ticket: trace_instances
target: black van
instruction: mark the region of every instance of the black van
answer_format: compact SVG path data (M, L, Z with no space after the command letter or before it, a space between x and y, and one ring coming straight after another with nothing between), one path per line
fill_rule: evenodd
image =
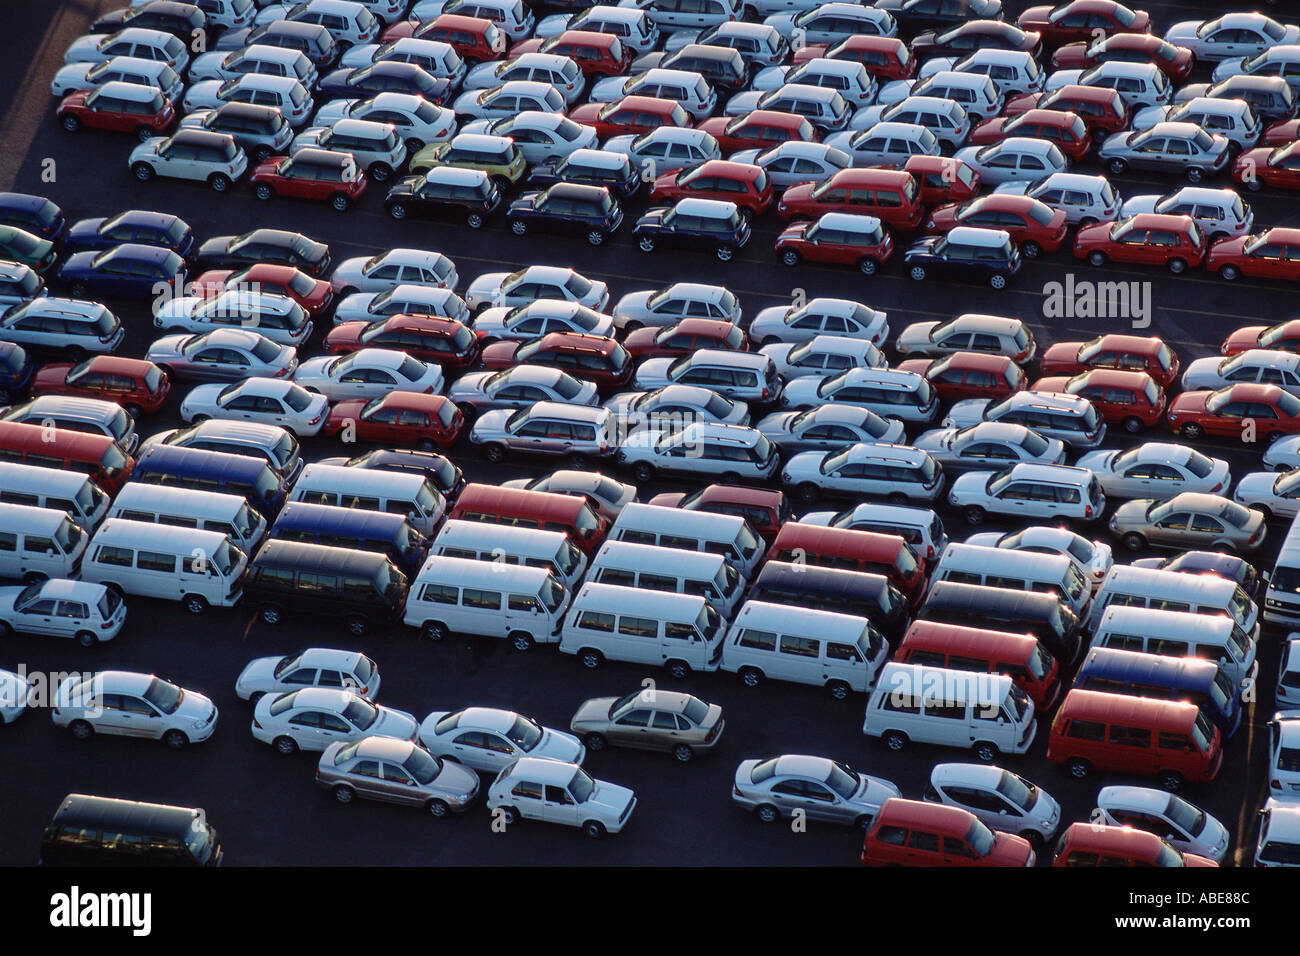
M263 621L269 624L280 624L288 611L342 618L353 635L364 635L372 623L395 620L402 613L408 588L407 577L383 554L337 547L282 540L267 540L250 564L244 588L245 600L257 606Z
M893 643L901 637L908 625L908 603L906 598L885 576L871 573L767 560L746 597L750 599L865 617Z
M1019 634L1029 634L1039 639L1050 653L1065 666L1074 661L1080 649L1079 618L1053 594L941 581L933 584L917 619Z
M40 863L47 866L221 866L223 854L217 831L208 824L204 810L73 793L65 797L42 836Z

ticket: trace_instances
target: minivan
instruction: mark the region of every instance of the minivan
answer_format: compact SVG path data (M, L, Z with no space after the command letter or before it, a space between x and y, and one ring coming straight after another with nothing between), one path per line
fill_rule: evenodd
M1068 667L1077 657L1080 643L1079 620L1056 595L980 585L941 581L932 586L919 615L923 620L1023 634L1027 633L1036 637L1061 664Z
M133 480L145 484L179 487L239 495L269 520L278 512L285 499L284 487L278 475L263 461L243 455L155 444L144 452L132 475Z
M451 633L479 635L507 639L517 650L526 651L538 643L558 642L569 594L550 568L432 555L426 560L412 584L403 613L403 620L429 640L441 641Z
M204 810L73 793L65 797L41 837L40 865L85 867L92 866L221 866L223 850L216 830L209 824Z
M1195 574L1122 565L1115 565L1109 571L1095 597L1088 621L1089 626L1096 629L1104 613L1111 605L1144 607L1163 610L1188 611L1205 615L1227 615L1254 641L1259 637L1258 608L1235 581L1209 574Z
M1043 712L1054 704L1061 689L1061 667L1033 636L920 620L911 625L892 659L897 662L980 672L1007 674L1030 698L1038 711Z
M1024 754L1032 744L1036 734L1035 709L1029 697L1006 675L891 662L883 667L867 705L862 733L881 738L890 750L901 751L911 742L972 749L980 761L991 762L1001 754Z
M117 496L108 512L108 517L179 527L195 528L224 534L245 553L251 553L260 544L267 531L267 520L240 495L182 487L162 487L146 483L129 482Z
M498 562L550 570L570 592L582 578L587 566L587 556L563 532L503 525L487 525L479 522L447 519L430 546L430 554L472 560Z
M675 594L587 582L581 587L562 623L559 651L577 655L587 669L597 669L606 659L663 666L672 677L682 679L693 671L713 671L718 668L723 649L725 622L709 602L698 595Z
M679 549L622 541L607 541L596 554L587 573L586 581L674 593L696 594L707 599L724 618L730 618L739 604L744 590L744 583L735 569L722 555L704 552L684 552Z
M410 525L403 515L375 511L290 501L280 512L269 532L269 539L301 542L382 554L407 576L414 575L422 565L428 546L428 540Z
M448 517L459 520L563 532L589 556L594 552L605 535L607 524L583 497L495 486L481 483L471 483L466 486L457 499Z
M65 511L83 530L92 531L109 511L110 498L87 476L79 473L32 465L0 461L0 503L16 504Z
M26 584L46 578L76 578L87 546L88 536L67 514L52 509L18 504L0 504L0 577L20 579Z
M912 548L901 536L788 522L780 529L767 555L771 560L884 575L916 608L924 599L926 579L921 563Z
M1195 704L1211 717L1225 738L1235 733L1241 718L1241 700L1238 686L1217 662L1193 657L1146 653L1109 647L1093 647L1088 651L1072 684L1073 689L1096 691L1156 699L1184 701Z
M443 518L446 506L445 500L430 479L420 474L352 468L346 466L312 463L305 468L290 492L289 500L398 514L403 515L416 531L431 538Z
M26 423L0 422L0 462L18 463L81 473L86 475L108 494L115 494L132 473L136 463L109 437Z
M1090 583L1067 556L958 543L952 543L946 548L932 574L932 582L944 581L1055 594L1077 617L1086 618L1092 595Z
M866 694L890 652L887 642L865 617L751 600L747 600L733 621L724 640L720 669L737 674L747 686L756 687L767 678L826 687L835 699L846 699L851 690Z
M763 558L764 545L745 519L739 516L635 503L625 505L609 532L609 540L635 543L689 551L709 552L723 556L747 582Z
M901 636L908 623L909 606L906 597L882 574L769 560L764 564L747 595L749 599L804 608L865 617L888 639L893 640Z

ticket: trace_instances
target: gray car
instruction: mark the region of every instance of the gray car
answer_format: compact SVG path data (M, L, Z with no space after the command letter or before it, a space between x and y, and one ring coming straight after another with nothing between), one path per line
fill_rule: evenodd
M316 777L317 785L332 792L338 802L348 804L359 798L420 807L436 817L466 810L472 804L480 789L480 779L475 772L454 762L433 756L414 742L370 735L354 742L335 742L324 751L319 761Z
M1185 492L1167 500L1137 499L1122 503L1111 518L1109 529L1130 551L1139 551L1149 546L1182 550L1194 549L1238 553L1254 551L1262 544L1266 535L1265 517L1260 511L1249 508L1218 495L1193 492Z
M625 432L648 422L658 422L683 427L696 421L743 425L749 425L749 411L746 403L728 399L711 389L699 386L671 384L649 391L622 392L604 403L618 421L620 429Z
M451 385L446 394L468 417L495 409L514 409L528 407L540 401L569 403L579 405L595 406L599 392L593 383L579 380L560 370L537 366L520 365L500 371L483 371L466 374Z
M867 829L885 800L902 795L900 789L889 781L859 773L843 763L823 757L800 755L785 755L763 760L743 760L736 769L731 799L744 808L754 811L761 821L771 823L801 810L808 819L822 820Z
M1200 182L1204 177L1218 173L1225 169L1230 159L1230 141L1221 135L1211 134L1194 124L1178 122L1161 122L1142 132L1119 132L1111 135L1103 142L1098 152L1099 158L1111 173L1121 175L1130 169L1182 174L1191 182Z
M571 721L570 730L581 737L589 751L598 751L608 745L673 753L682 762L690 760L695 753L711 750L721 738L725 723L720 706L708 703L688 694L649 689L632 692L620 698L608 697L590 699L581 704Z
M757 429L787 457L806 451L832 451L857 443L901 443L906 442L903 423L896 419L886 419L869 409L858 406L839 404L825 404L802 411L783 411L770 413L756 424Z
M567 456L574 469L585 469L592 460L609 457L615 450L614 417L608 409L542 401L518 410L500 409L486 412L474 424L470 433L470 443L481 446L490 462L500 462L513 453Z
M943 428L926 431L915 439L914 446L930 453L947 472L955 473L970 470L996 470L1022 462L1061 465L1066 464L1066 450L1063 442L1055 438L1047 438L1023 425L987 421L963 428Z
M251 377L289 379L298 367L297 348L278 344L257 332L245 329L218 329L197 335L182 334L165 336L149 345L145 358L157 365L171 377L210 381L236 381Z

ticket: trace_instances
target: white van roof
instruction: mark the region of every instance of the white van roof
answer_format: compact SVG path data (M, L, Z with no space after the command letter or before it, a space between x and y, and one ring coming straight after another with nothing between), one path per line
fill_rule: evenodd
M576 620L575 616L580 610L597 609L614 613L644 615L651 618L670 617L679 621L694 621L708 604L703 596L585 582L578 590L570 608L568 620Z
M52 535L65 520L70 520L64 512L38 506L0 503L0 529L14 531L31 532Z
M1239 586L1235 581L1215 575L1190 573L1124 565L1114 565L1104 580L1098 593L1113 591L1148 595L1156 593L1166 594L1186 594L1198 592L1211 596L1222 596L1222 600L1227 600Z
M1073 565L1072 559L1064 554L1048 554L1029 551L953 542L947 546L938 564L938 568L961 565L967 568L978 568L1002 572L1014 570L1038 579L1063 577L1066 573L1066 568ZM1016 556L1007 561L1007 556L1012 554Z
M127 547L173 550L178 554L188 555L197 548L208 554L214 554L227 539L221 532L163 525L120 518L110 518L103 523L92 538L89 546L91 550L100 545L109 544Z
M290 495L291 500L299 491L316 490L340 492L368 492L379 491L396 494L413 494L429 480L421 475L412 473L352 468L345 466L311 463L306 466L294 485Z
M622 567L634 565L648 569L659 570L666 574L680 573L698 578L711 580L726 562L722 555L709 552L696 552L626 541L608 540L599 549L588 570L590 578L598 568L605 566Z
M11 490L31 490L38 489L43 493L71 497L83 486L91 481L88 475L82 473L34 465L12 462L0 462L0 488Z
M971 691L983 698L986 694L989 699L980 702L1000 705L1012 685L1012 680L1008 675L959 670L925 665L891 663L885 665L879 673L873 693L873 700L890 693L904 693L910 696L933 696L937 694L947 700L959 700Z
M1148 636L1171 637L1184 636L1192 638L1221 632L1225 635L1231 633L1236 623L1230 617L1134 606L1113 606L1106 609L1097 628L1096 633L1112 629ZM1210 575L1188 575L1188 577L1214 577Z
M466 546L481 547L485 544L500 548L508 554L553 556L557 554L568 537L564 532L487 523L457 519L447 519L430 545L433 550L443 547Z
M127 482L114 500L108 515L115 516L125 509L154 513L160 512L198 517L214 516L221 517L232 517L248 504L243 496L183 487Z
M520 588L540 588L545 579L552 574L549 568L540 568L524 565L513 565L499 566L496 562L436 555L430 555L425 561L415 579L419 583L433 582L450 585L460 585L469 584L479 586L491 583L495 590Z
M745 521L743 517L639 503L630 503L623 508L610 530L611 536L620 529L631 528L656 531L673 529L680 530L684 528L721 540L731 540L738 534Z
M773 603L756 600L747 600L733 620L731 628L752 627L764 629L782 629L793 631L802 636L820 637L852 644L863 633L870 622L866 617L784 604Z

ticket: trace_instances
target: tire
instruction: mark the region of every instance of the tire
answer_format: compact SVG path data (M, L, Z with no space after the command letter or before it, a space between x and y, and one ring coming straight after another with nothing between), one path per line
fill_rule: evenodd
M264 623L272 625L278 625L282 619L282 614L280 609L273 605L266 605L260 610L260 615Z
M1264 185L1258 178L1253 178L1245 182L1249 191L1258 192L1262 190Z
M509 221L509 226L512 233L517 236L523 236L527 233L528 229L527 223L520 219L513 219Z
M624 331L625 335L629 335L632 333L637 331L643 327L643 323L635 321L628 321L624 327Z
M839 680L832 680L826 685L833 699L840 700L844 700L848 698L851 690L847 683Z
M802 256L795 250L791 249L787 249L782 252L780 258L782 263L789 267L794 267L799 265L802 260Z
M1090 265L1100 268L1105 266L1109 260L1106 254L1098 250L1094 250L1088 254L1087 259Z
M1137 552L1143 550L1147 544L1145 537L1139 533L1135 532L1129 532L1124 535L1122 540L1125 547L1132 552Z
M163 741L170 749L177 750L183 749L189 742L188 738L181 730L173 729L166 732L163 737Z
M600 839L606 836L607 832L605 826L598 821L590 820L584 823L582 828L585 835L593 839Z
M752 688L760 685L763 680L763 673L754 667L742 667L738 675L745 685Z
M963 515L967 523L972 526L978 526L983 524L986 518L986 514L985 509L977 505L972 505L966 507L963 511Z
M671 677L677 680L683 680L691 674L691 667L685 661L677 660L670 660L665 664L665 668Z
M638 238L638 248L642 251L647 253L655 251L655 241L652 237L644 235Z
M255 708L258 703L265 695L265 693L259 691L250 695L249 702L250 706Z
M1267 522L1273 520L1273 515L1271 511L1267 506L1257 504L1252 506L1257 510L1261 512L1264 521Z
M1070 758L1066 763L1066 768L1075 779L1082 779L1086 777L1090 771L1091 767L1087 760L1080 758Z
M770 804L760 804L755 810L755 814L761 822L771 824L780 821L780 813L777 807Z
M369 177L375 182L385 182L391 175L392 171L385 163L374 163L368 170Z
M208 184L213 191L219 193L224 193L228 191L232 184L230 178L224 174L217 173L212 175L208 180Z
M984 763L991 763L998 757L999 751L997 747L990 742L984 741L978 741L972 749L975 755L978 760Z
M653 480L655 474L655 470L653 466L646 462L637 462L633 469L634 476L638 482L644 483Z
M70 733L76 740L87 740L94 736L94 729L91 724L84 720L74 720L69 726Z
M915 281L921 281L925 279L926 275L926 271L924 267L917 265L911 267L909 271L909 277Z
M1136 434L1142 430L1143 424L1140 419L1133 416L1128 416L1123 421L1123 428L1129 434Z
M1161 788L1168 792L1175 793L1182 789L1185 782L1184 777L1179 773L1175 771L1161 771L1159 776Z
M472 213L467 216L466 224L469 228L476 229L482 228L484 224L484 216L479 213Z
M421 636L430 641L437 642L443 641L447 637L449 633L447 626L443 623L438 621L427 621L422 625L421 632Z
M339 784L333 788L332 793L336 801L340 804L347 805L353 803L356 798L356 794L352 787L344 784Z
M513 807L507 806L501 808L504 821L508 825L516 823L521 820L521 816L518 810Z
M507 449L502 445L498 443L492 443L487 446L485 450L485 455L490 462L497 463L503 461L507 454Z
M1040 832L1033 830L1020 831L1018 835L1029 843L1036 853L1041 850L1044 845L1044 838Z
M715 250L715 255L718 260L724 262L730 261L735 256L735 249L729 246L723 245L719 245Z
M255 162L260 165L260 164L265 162L274 154L272 148L265 146L259 146L255 151Z
M535 644L534 638L526 632L522 631L516 631L511 633L510 640L513 647L520 652L526 652L532 649Z
M259 200L268 201L275 197L275 193L271 186L265 183L258 183L254 190L254 194Z
M796 494L800 501L809 504L816 502L820 496L820 489L814 484L810 482L806 482L799 485L796 490Z
M431 439L423 439L418 442L417 447L421 452L431 452L435 451L436 445Z
M606 745L606 740L603 735L597 732L590 732L584 736L583 739L584 744L589 751L601 751Z
M1042 248L1037 242L1031 241L1024 241L1021 246L1021 251L1025 258L1032 259L1038 259L1042 254Z
M1121 175L1127 171L1128 167L1128 163L1124 160L1119 158L1115 158L1107 162L1107 168L1112 174Z
M368 630L368 623L365 617L358 615L349 615L346 619L346 624L348 632L353 636L358 637L364 636Z
M587 243L593 246L600 246L605 242L606 236L604 232L598 229L592 229L587 234Z
M590 463L588 456L582 453L573 453L568 459L570 466L575 470L583 471L589 467Z
M899 752L905 749L909 741L906 735L899 731L889 730L882 735L882 739L886 747L892 751Z
M298 752L299 748L296 742L290 737L281 735L273 740L273 746L277 753L287 756L292 755Z
M1081 230L1097 224L1098 220L1092 217L1082 217L1078 224L1078 228Z
M199 424L210 419L212 417L205 414L196 414L190 419L190 424Z
M1170 272L1175 275L1180 275L1186 271L1187 267L1187 262L1183 259L1179 257L1174 257L1167 262L1167 267Z
M1200 183L1204 177L1204 172L1198 167L1190 167L1185 171L1185 175L1188 182L1193 184Z
M205 613L209 608L209 603L202 595L194 594L187 594L183 600L183 605L188 613L197 615Z
M600 651L590 648L584 648L579 652L578 656L583 666L590 670L598 669L604 661L603 655Z
M679 762L689 762L693 756L693 750L688 744L678 744L673 749L673 754Z
M996 290L1002 290L1008 285L1008 278L1004 275L1000 273L996 273L989 277L989 283L990 287Z
M394 202L388 206L388 212L391 218L398 220L406 219L407 213L405 205L400 202Z
M1199 438L1203 435L1203 428L1198 423L1192 422L1188 422L1179 428L1179 434L1183 437L1195 440Z
M142 415L142 410L140 406L132 403L124 406L124 410L133 418L138 418Z
M435 798L429 801L426 805L426 811L432 816L436 818L442 818L447 816L451 810L449 806L445 801Z
M69 132L78 132L82 126L80 121L75 115L69 114L62 117L61 123L64 129Z
M86 631L80 631L74 636L80 646L85 647L94 647L98 642L98 638L92 632ZM0 636L8 636L1 633Z
M408 155L412 156L420 150L426 145L423 141L415 137L410 137L405 140L405 144L407 148Z
M858 267L861 274L869 276L875 275L879 268L879 264L873 259L869 257L865 257L858 261Z
M142 162L138 162L132 166L132 171L138 181L147 182L153 179L155 175L153 168L146 163Z
M1231 264L1224 264L1218 271L1218 275L1226 281L1236 281L1240 276L1240 271L1238 267Z
M351 202L349 198L346 194L340 192L332 195L330 201L331 207L336 211L341 212L345 212L350 208Z

